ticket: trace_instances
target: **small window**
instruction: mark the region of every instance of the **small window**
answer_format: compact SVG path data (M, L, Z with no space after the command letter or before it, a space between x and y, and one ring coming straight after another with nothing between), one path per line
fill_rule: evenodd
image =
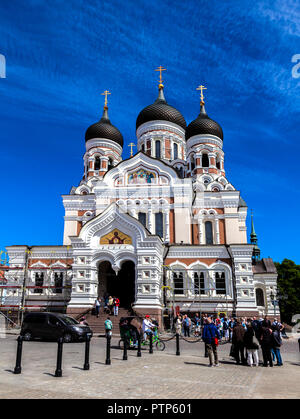
M155 234L161 237L163 237L163 213L160 212L155 214Z
M216 277L215 275L216 283L216 294L226 294L226 289L225 274L224 272L218 273L220 272L216 272Z
M194 156L193 154L190 159L190 163L191 171L193 171L195 167L195 163Z
M194 294L197 295L201 294L205 294L205 290L204 273L200 271L200 275L198 272L194 272Z
M262 289L261 288L257 288L255 291L256 295L256 302L257 306L265 306L264 299L264 294Z
M155 157L157 158L161 158L161 143L158 139L156 142L155 140Z
M205 153L203 154L202 155L202 167L209 167L209 159L207 154Z
M94 170L100 170L100 157L98 156L95 157L94 166Z
M178 157L178 147L177 143L174 143L173 148L174 159L175 161Z
M213 244L213 233L212 222L208 221L206 221L205 224L205 230L206 244Z
M138 219L145 228L146 226L146 213L142 212L139 212L138 215Z
M43 287L44 278L44 274L43 272L41 273L36 273L35 276L35 286L38 287ZM35 288L34 291L34 293L41 293L43 292L43 288Z
M184 290L183 273L181 272L177 273L173 273L174 290L174 294L184 294Z
M113 166L113 159L110 157L108 161L108 170L110 170Z

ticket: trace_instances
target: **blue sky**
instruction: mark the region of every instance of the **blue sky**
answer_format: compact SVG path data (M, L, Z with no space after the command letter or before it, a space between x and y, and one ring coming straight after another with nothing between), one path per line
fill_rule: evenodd
M199 114L199 95L195 89L200 84L206 85L205 97L207 114L221 124L224 133L225 168L227 177L241 193L248 206L254 210L256 231L263 257L271 256L276 262L288 257L300 264L298 238L300 233L298 220L299 206L299 96L300 78L292 78L292 57L299 53L300 1L204 0L186 1L98 0L12 0L0 3L0 53L6 57L6 78L0 78L1 202L1 220L0 249L13 244L62 244L64 211L61 196L80 182L83 173L84 135L88 126L100 119L104 100L100 93L107 89L113 93L109 97L109 113L111 121L123 134L125 141L123 157L129 157L128 143L135 140L135 120L141 109L155 100L157 93L157 73L152 70L161 65L168 69L164 74L166 100L182 112L188 123Z

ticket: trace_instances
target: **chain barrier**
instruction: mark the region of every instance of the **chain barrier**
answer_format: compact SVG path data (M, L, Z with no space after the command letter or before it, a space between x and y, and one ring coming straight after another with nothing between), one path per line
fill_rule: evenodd
M170 341L176 337L176 332L171 338L167 339L162 339L160 336L159 339L160 341L165 342L166 342Z
M201 336L199 339L193 340L189 340L184 337L180 335L179 334L180 339L182 339L187 342L190 343L194 343L203 342L203 340ZM176 337L176 332L171 338L167 339L163 339L160 337L159 336L160 341L165 342L166 342L170 341ZM231 343L230 342L229 340L222 341L224 340L219 340L219 345L223 345L227 343Z

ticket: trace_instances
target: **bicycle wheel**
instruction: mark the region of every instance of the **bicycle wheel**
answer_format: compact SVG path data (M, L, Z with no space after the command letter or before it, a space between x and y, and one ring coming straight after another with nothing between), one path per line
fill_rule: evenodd
M156 349L162 351L165 349L165 343L161 341L157 341L156 344Z

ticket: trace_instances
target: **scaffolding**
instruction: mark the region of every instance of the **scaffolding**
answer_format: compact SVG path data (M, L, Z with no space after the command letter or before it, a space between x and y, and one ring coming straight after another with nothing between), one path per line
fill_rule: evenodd
M50 260L49 266L44 267L40 266L36 267L30 267L29 262L32 251L26 249L25 263L23 267L12 266L8 266L7 253L2 251L0 253L0 313L6 320L7 327L18 326L22 324L24 313L28 311L53 311L58 307L60 311L65 311L70 298L72 286L68 278L67 272L73 268L70 265L65 267L51 266L51 261L56 261L60 258L55 256L55 252ZM49 284L43 285L29 285L30 275L31 271L46 272L43 276L43 282ZM51 282L53 275L58 272L64 272L63 281L60 287L56 284L52 285ZM9 263L13 263L12 259Z
M224 317L228 317L229 307L233 302L233 297L230 296L226 287L226 281L224 278L224 288L216 287L215 281L208 272L223 272L222 269L193 269L173 267L169 265L163 265L164 273L164 284L162 288L165 290L164 304L171 316L170 323L174 324L174 318L181 312L192 312L199 313L200 317L204 313ZM214 311L202 310L209 304L215 306ZM207 272L205 280L203 278L204 286L200 284L201 273ZM181 282L183 286L175 286ZM176 279L178 280L176 284Z

